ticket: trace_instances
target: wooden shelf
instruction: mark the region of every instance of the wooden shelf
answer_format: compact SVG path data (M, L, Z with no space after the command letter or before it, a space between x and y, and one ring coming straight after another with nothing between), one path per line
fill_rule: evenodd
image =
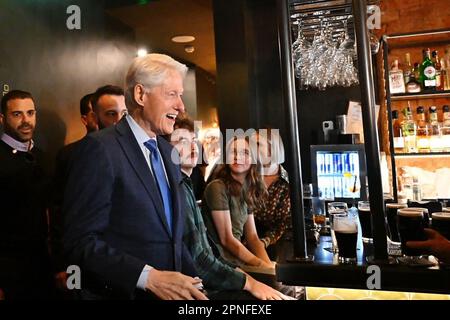
M393 156L398 157L448 157L450 156L450 152L434 152L432 153L397 153Z
M445 90L447 91L438 91L430 93L422 93L424 92L409 94L411 93L405 94L399 94L391 95L391 101L400 101L411 100L428 99L449 98L450 98L450 90Z
M416 32L405 34L387 35L383 37L384 40L389 42L389 46L391 49L402 48L420 47L423 48L427 46L435 46L439 44L445 45L448 44L448 39L450 32L447 28L442 30L432 30L420 32Z

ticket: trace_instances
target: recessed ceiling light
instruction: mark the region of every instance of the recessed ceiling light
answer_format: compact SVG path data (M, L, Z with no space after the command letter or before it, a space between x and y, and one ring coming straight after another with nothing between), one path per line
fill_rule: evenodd
M144 48L142 48L138 50L137 53L138 57L142 57L147 55L148 51Z
M195 40L195 38L194 36L184 35L179 35L181 36L176 36L172 37L171 41L178 43L187 43L191 42Z
M185 46L184 48L187 53L193 53L195 51L195 47L191 45L185 45Z

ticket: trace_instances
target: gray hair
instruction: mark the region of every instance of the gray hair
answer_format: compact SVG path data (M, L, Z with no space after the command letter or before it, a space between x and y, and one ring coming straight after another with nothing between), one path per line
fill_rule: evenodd
M134 89L136 85L141 84L148 90L158 86L162 85L169 71L170 70L178 72L184 78L188 70L187 66L164 54L159 54L154 53L141 57L135 58L128 70L125 83L125 98L126 104L129 109L133 109L137 106L134 97Z

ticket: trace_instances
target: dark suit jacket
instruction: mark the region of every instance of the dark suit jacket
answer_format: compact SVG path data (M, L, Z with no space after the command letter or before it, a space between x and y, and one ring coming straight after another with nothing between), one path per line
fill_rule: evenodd
M163 159L172 192L173 210L173 227L171 235L168 229L161 200L157 186L140 148L125 118L123 118L117 125L89 135L81 142L73 162L64 197L64 249L68 257L69 262L80 266L82 277L81 287L106 295L133 298L137 282L143 268L147 264L160 270L178 271L195 277L195 269L190 255L182 241L184 217L182 210L184 196L180 169L171 160L172 146L166 141L158 136L158 146Z
M63 256L63 245L62 241L63 227L62 204L63 204L64 190L67 184L67 180L70 172L71 172L70 168L76 149L80 146L82 139L62 147L57 153L55 171L53 175L52 192L52 202L49 211L49 242L51 250L52 263L56 272L65 271L67 266Z
M48 198L50 181L41 164L43 155L36 147L29 152L24 152L15 150L0 139L0 282L0 286L5 292L6 297L10 299L46 299L51 284L49 280L51 271L49 260L47 240L47 221L46 210L48 203Z

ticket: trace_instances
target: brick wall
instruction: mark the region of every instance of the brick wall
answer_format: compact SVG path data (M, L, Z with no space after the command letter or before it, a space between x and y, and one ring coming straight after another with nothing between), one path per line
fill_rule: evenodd
M377 36L388 35L402 33L408 33L441 29L450 29L450 0L381 0L381 30L376 31ZM444 46L450 43L450 36L447 35L437 40L428 38L420 39L416 39L414 43L407 48L392 48L389 54L389 63L394 59L399 59L402 64L406 52L410 52L412 63L421 61L422 49L428 47L439 51L441 58L444 54ZM380 130L381 138L381 148L389 155L388 127L387 122L387 107L384 99L385 95L385 91L383 57L384 52L381 50L376 58L379 83L378 88L380 92L381 102ZM443 104L450 104L450 99L435 99L433 100L419 100L411 101L411 106L414 112L417 105L425 105L423 106L436 105L440 109ZM424 169L431 170L429 158L416 159L414 163L397 162L397 167L406 165L423 167ZM434 169L442 167L450 167L450 158L433 158L433 165ZM407 102L397 102L392 104L392 109L401 109L407 105Z
M450 0L381 0L381 6L382 16L381 20L382 24L381 34L406 33L418 31L440 29L450 28Z

